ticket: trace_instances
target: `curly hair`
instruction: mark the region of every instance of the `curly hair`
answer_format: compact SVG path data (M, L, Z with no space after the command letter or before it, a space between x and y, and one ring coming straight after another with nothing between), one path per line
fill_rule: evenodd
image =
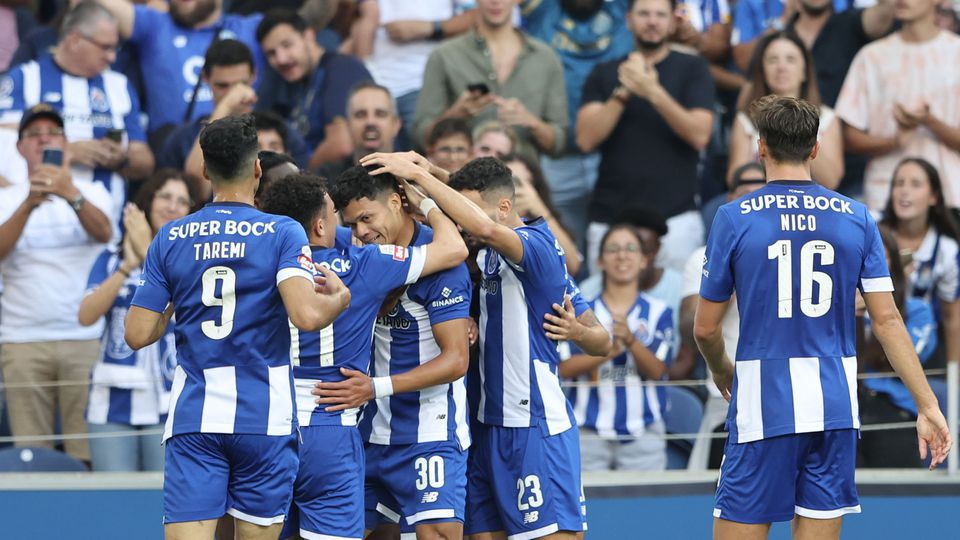
M250 114L227 116L206 126L200 134L199 141L207 171L213 180L229 182L237 180L243 171L252 168L258 152L258 139L254 117Z
M287 216L299 222L309 232L315 219L323 213L325 204L326 182L322 177L304 173L299 173L276 180L270 184L263 195L260 206L261 211L271 214Z
M513 179L512 171L500 160L492 157L480 157L469 162L462 168L451 176L448 186L457 191L477 191L484 195L489 192L495 191L504 193L512 200L515 194L515 185Z
M156 193L162 189L169 181L178 181L184 184L188 192L191 203L189 213L195 211L200 203L199 191L193 182L189 182L181 171L171 168L161 168L154 172L137 190L132 202L149 217Z
M341 173L335 181L330 182L329 192L336 208L341 211L353 201L363 198L373 200L390 193L400 193L399 182L394 175L387 173L374 176L369 173L378 167L353 166Z

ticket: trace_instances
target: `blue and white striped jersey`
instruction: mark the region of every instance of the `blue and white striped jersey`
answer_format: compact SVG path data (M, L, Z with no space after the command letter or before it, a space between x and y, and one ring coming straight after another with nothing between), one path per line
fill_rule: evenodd
M482 423L507 427L540 427L551 435L563 432L574 425L573 413L561 388L557 372L559 356L557 343L547 338L543 326L545 313L555 313L552 304L562 304L565 294L571 295L578 316L588 309L567 274L564 253L544 220L538 219L515 229L523 245L523 259L517 266L490 248L481 249L477 259L481 271L480 368L481 388L477 419Z
M141 275L141 270L137 267L125 280L113 304L104 316L105 324L99 361L92 370L90 394L87 409L87 422L94 424L115 423L129 425L152 425L166 420L176 361L174 322L170 322L163 337L155 343L134 352L124 341L125 318ZM93 265L88 278L87 293L91 292L114 273L121 263L120 257L111 248L103 251Z
M346 245L342 249L313 247L313 261L318 266L325 266L338 275L351 292L350 306L330 325L319 332L303 332L291 325L291 351L296 389L298 422L302 426L327 425L355 426L359 409L351 409L329 413L315 403L316 396L310 394L316 382L337 382L345 378L339 371L341 367L366 373L370 365L374 324L379 310L390 291L411 283L419 278L425 259L425 247L407 248L391 245L371 245L360 247Z
M643 434L647 425L662 421L662 414L666 408L666 392L664 387L654 386L638 372L635 359L630 352L626 351L602 364L592 373L578 377L576 386L568 393L579 426L592 429L602 437L632 436L637 437ZM663 302L641 292L626 317L628 328L660 361L670 365L675 355L675 342L672 310ZM612 336L613 316L600 297L588 302L600 323ZM574 344L570 343L571 354L582 353Z
M177 323L175 329L178 365L174 377L170 407L164 437L192 432L290 435L294 425L294 399L288 318L277 285L290 277L312 280L314 268L303 227L288 217L266 214L242 203L210 203L199 211L163 226L151 244L145 263L143 278L131 304L160 313L172 302Z
M140 119L140 103L134 87L124 75L108 69L98 76L89 79L70 75L57 66L50 54L44 54L39 59L14 67L0 83L0 124L15 124L19 122L24 111L40 103L48 103L63 116L65 134L68 141L73 141L103 138L109 129L125 130L125 146L130 141L144 142L146 138ZM76 166L72 168L73 180L94 180L102 183L113 196L115 206L113 216L118 221L122 215L121 209L126 201L126 182L119 174L104 168L93 169Z
M405 289L389 311L377 318L374 333L374 359L371 369L371 376L383 376L404 373L437 357L441 351L433 335L432 326L451 320L469 317L472 287L466 266L462 264L454 268L423 277ZM438 385L415 392L400 393L370 402L365 406L360 424L361 435L371 444L397 445L456 440L464 450L470 445L465 382L463 378L451 383ZM410 246L422 246L432 241L433 230L417 223Z
M736 369L728 417L730 436L740 443L788 434L860 427L856 383L855 288L867 293L893 291L877 226L864 205L809 181L776 181L747 196L719 208L707 245L700 295L709 301L724 302L736 291L740 317L740 335L736 356Z

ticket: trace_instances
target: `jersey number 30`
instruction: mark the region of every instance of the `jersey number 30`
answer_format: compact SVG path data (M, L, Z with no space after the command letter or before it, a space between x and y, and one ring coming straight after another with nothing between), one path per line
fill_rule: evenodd
M814 270L814 257L819 255L821 266L834 265L835 253L834 247L830 243L820 240L812 240L805 243L800 250L799 282L800 286L800 310L804 315L814 318L824 316L831 308L833 282L831 277L826 273ZM768 246L768 260L776 259L778 268L777 290L778 298L778 318L793 318L793 286L792 242L788 240L780 240ZM817 298L813 299L813 285L815 281L818 286Z
M236 274L231 268L224 266L213 266L202 273L202 301L205 306L212 307L221 307L221 314L219 323L215 320L206 320L201 323L201 329L204 334L211 339L218 340L226 338L232 332L236 305ZM220 295L216 296L216 289L217 282L221 283Z

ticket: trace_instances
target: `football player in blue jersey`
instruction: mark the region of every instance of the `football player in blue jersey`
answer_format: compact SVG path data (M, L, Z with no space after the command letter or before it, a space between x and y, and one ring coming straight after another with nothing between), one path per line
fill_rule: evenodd
M480 422L468 472L468 512L464 530L475 539L502 538L506 535L527 538L573 538L584 529L581 499L579 443L573 412L561 389L557 371L559 360L556 339L572 339L588 354L606 355L610 348L610 337L577 293L567 273L563 251L543 218L524 223L514 208L515 186L510 169L494 158L479 158L469 163L451 177L449 187L417 164L423 158L410 154L373 154L360 161L377 169L372 174L391 174L416 182L468 234L485 246L476 258L481 271L480 370L482 381L478 418Z
M323 404L353 408L371 399L364 410L359 429L366 443L367 529L381 529L377 534L393 534L399 529L422 538L462 538L466 485L466 451L470 444L464 377L469 360L468 327L472 289L465 265L459 264L454 268L424 277L396 291L384 305L377 319L371 378L364 372L351 372L348 379L340 383L322 383L317 392ZM434 204L408 185L404 192L392 174L372 176L364 167L352 167L330 184L331 195L344 220L364 244L395 244L415 251L437 239L444 231L422 225L404 209L404 199L410 209ZM460 232L449 222L458 237ZM382 526L380 517L388 516Z
M165 432L164 511L166 539L213 539L216 520L226 513L236 517L238 538L276 539L291 502L298 461L295 433L294 390L290 358L291 341L288 319L298 328L315 332L329 325L350 302L350 293L334 272L319 266L317 278L303 227L290 218L265 214L252 206L261 171L257 153L257 134L252 116L246 115L222 118L206 127L199 140L204 154L204 175L213 185L214 200L198 212L163 225L148 249L143 274L126 319L125 340L135 351L160 339L173 312L176 316L177 362Z
M455 225L429 200L417 201L417 206L434 229L432 240L408 248L394 245L368 245L361 247L345 244L338 230L334 206L321 177L299 174L275 181L264 194L262 209L267 212L291 217L303 225L311 245L314 263L336 273L352 291L351 305L332 325L317 333L293 331L292 348L299 423L301 427L300 466L295 489L295 519L289 520L281 538L298 531L302 538L362 538L364 530L364 456L360 433L356 426L361 401L344 402L338 385L331 384L325 393L335 405L317 404L310 392L321 381L336 383L353 374L352 382L363 379L368 394L387 395L393 383L388 377L371 379L365 375L370 365L374 326L380 308L392 290L410 285L427 276L460 265L468 252ZM466 368L466 350L457 350L406 380L416 381L418 389L432 379L461 378ZM357 167L345 173L340 181L352 184L357 174L367 174L362 168ZM395 187L398 180L382 176L377 179ZM397 380L397 388L405 391L404 380Z
M952 438L936 399L925 378L891 293L893 287L877 225L864 205L812 182L809 163L818 155L819 110L800 98L769 96L758 101L751 112L759 133L758 151L767 173L766 186L719 209L707 245L694 332L700 349L709 364L718 389L730 402L727 425L729 430L714 509L714 539L766 539L772 521L793 521L794 538L839 539L843 515L861 512L854 479L856 446L860 424L857 400L855 314L856 290L861 290L874 331L891 364L911 393L918 407L917 430L921 459L931 454L930 469L945 460ZM720 323L735 289L740 313L740 336L734 364L725 350Z

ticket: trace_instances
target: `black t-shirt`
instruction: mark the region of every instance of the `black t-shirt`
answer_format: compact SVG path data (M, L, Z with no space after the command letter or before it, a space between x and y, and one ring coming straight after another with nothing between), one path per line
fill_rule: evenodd
M860 48L871 41L863 29L862 17L863 9L849 9L841 13L832 13L814 42L811 53L814 61L819 89L822 103L830 107L834 107L849 67ZM792 30L799 15L795 15L786 28Z
M601 157L597 182L589 213L591 221L608 222L627 206L641 202L662 212L666 218L695 208L695 197L698 192L698 152L676 134L647 100L631 96L617 125L600 147ZM714 84L705 60L698 56L671 50L667 57L656 65L660 83L679 104L688 109L698 108L713 111ZM598 64L584 83L582 104L606 101L618 85L618 67L625 58Z

